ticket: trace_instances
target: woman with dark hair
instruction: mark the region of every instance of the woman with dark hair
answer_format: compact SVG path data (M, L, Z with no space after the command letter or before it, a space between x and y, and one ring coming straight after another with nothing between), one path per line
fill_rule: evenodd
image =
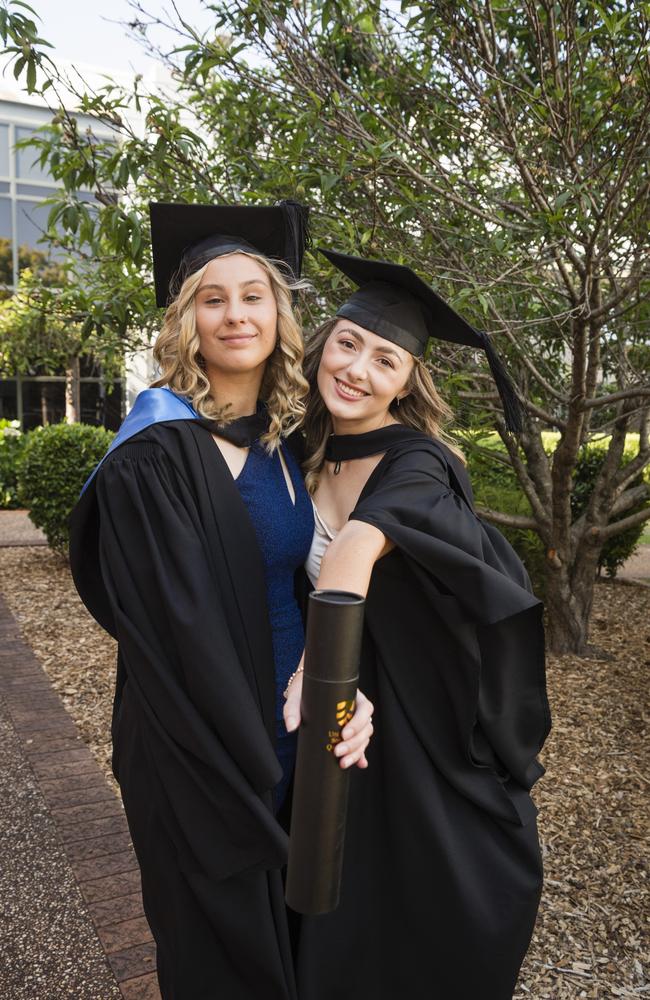
M422 357L431 336L485 349L510 427L518 427L517 400L495 350L407 267L325 252L329 260L360 286L308 343L304 368L312 390L306 415L307 483L315 506L316 529L306 568L314 587L367 594L360 683L375 705L376 730L362 781L353 774L340 905L332 914L302 920L297 981L301 1000L366 997L376 1000L509 1000L532 932L541 889L542 867L530 788L543 771L536 758L550 727L545 688L541 605L532 593L526 571L500 532L477 517L462 456L442 430L451 413L438 394ZM284 716L299 716L299 676L290 685Z
M278 817L292 775L296 733L288 733L282 719L282 694L298 664L305 638L293 588L294 572L308 554L313 532L312 506L286 439L302 418L307 385L301 373L302 339L290 298L300 283L305 214L294 202L271 207L151 206L157 302L168 307L154 351L161 377L138 398L110 450L90 480L73 515L70 562L80 595L96 620L118 640L118 667L112 729L113 762L141 871L144 908L156 942L159 984L164 1000L297 1000L281 874L287 851L287 835ZM361 693L341 766L364 765L372 707Z

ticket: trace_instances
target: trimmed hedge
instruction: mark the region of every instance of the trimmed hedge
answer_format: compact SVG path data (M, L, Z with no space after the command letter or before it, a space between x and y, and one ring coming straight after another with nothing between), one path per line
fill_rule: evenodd
M17 483L19 464L23 454L27 440L27 436L21 432L18 421L11 421L4 419L0 421L0 509L16 509L20 507Z
M20 465L18 477L19 500L29 509L29 515L34 524L43 530L51 548L62 553L67 551L69 539L69 517L85 481L106 452L115 434L103 428L79 424L59 424L38 428L29 434Z

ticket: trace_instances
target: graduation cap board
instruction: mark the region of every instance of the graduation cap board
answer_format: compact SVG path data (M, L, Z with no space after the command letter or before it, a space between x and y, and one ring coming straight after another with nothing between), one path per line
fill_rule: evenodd
M162 308L175 296L186 278L216 257L238 251L261 254L287 267L292 279L300 278L303 256L308 237L308 209L295 201L287 200L272 206L232 206L166 203L149 203L156 302Z
M522 430L522 410L513 385L499 356L486 333L476 330L451 308L436 292L408 267L386 261L370 260L321 249L321 253L339 270L359 286L349 299L338 308L336 315L347 319L403 348L418 357L423 355L431 337L484 350L502 402L506 424L510 431Z

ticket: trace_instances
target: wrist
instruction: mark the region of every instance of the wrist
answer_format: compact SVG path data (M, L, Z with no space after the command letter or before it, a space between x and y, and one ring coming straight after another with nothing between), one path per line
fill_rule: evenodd
M293 682L298 676L302 674L304 670L304 666L300 665L289 678L283 694L284 699L286 700L288 696L290 688Z

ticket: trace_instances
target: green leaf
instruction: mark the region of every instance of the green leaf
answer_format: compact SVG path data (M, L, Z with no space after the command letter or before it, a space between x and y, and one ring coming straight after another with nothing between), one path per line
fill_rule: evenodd
M335 173L322 173L319 175L320 179L321 192L326 195L339 182L340 178L339 174Z
M28 93L33 93L36 88L37 71L34 57L32 55L27 62L27 72L26 76L27 88Z

